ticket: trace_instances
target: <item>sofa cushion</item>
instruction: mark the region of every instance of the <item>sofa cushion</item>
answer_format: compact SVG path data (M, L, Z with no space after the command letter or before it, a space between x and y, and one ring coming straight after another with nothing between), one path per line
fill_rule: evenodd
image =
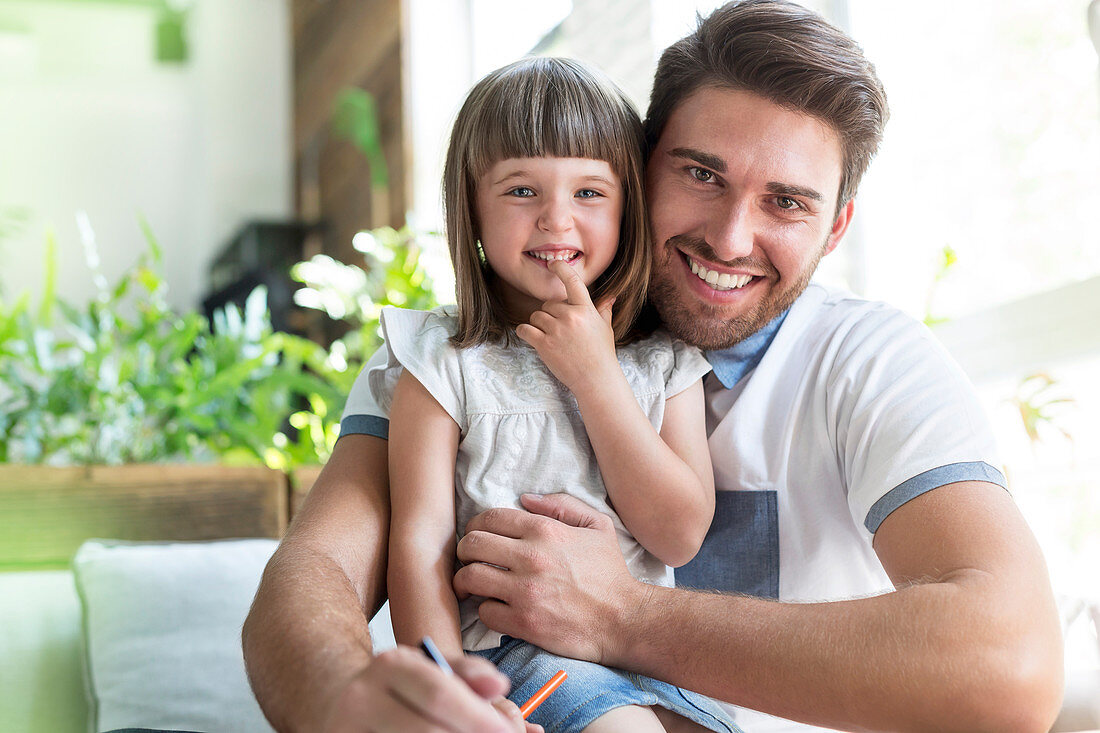
M271 733L246 680L239 634L264 567L277 544L275 540L253 539L190 543L125 543L91 540L80 547L72 564L83 611L91 731L127 728L147 728L240 733Z
M8 733L86 733L87 710L81 676L80 606L71 574L68 570L24 571L0 572L0 729Z

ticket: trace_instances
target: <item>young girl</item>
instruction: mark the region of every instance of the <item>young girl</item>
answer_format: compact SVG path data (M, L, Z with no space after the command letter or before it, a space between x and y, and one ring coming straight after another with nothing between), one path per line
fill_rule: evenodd
M497 664L513 680L513 700L520 704L560 668L570 676L530 718L548 731L663 731L663 721L676 729L733 731L737 728L713 701L661 682L554 655L523 642L496 634L478 620L476 597L458 602L452 589L457 534L475 514L492 507L517 507L521 493L570 492L613 517L625 559L633 575L653 584L671 584L671 569L693 558L714 514L714 490L705 432L701 378L711 368L697 351L659 331L646 335L631 330L644 298L650 255L642 189L643 159L641 124L629 101L608 79L574 61L533 57L494 71L473 88L458 115L447 155L444 192L449 250L456 274L457 307L421 312L388 308L381 314L389 364L367 375L376 401L390 414L389 457L392 508L388 584L396 639L412 646L429 634L447 657L473 650Z

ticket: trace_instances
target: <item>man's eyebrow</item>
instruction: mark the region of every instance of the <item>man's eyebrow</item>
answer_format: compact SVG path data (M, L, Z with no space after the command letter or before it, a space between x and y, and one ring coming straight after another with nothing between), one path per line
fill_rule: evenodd
M669 155L694 161L719 173L727 173L727 167L723 160L717 156L697 149L681 147L669 150ZM808 187L778 182L769 182L766 189L771 193L789 196L799 196L819 202L824 201L824 197L820 192Z
M824 201L824 197L820 192L808 187L794 185L777 182L770 182L766 184L767 190L771 193L786 196L797 196L807 198L819 202Z
M669 155L676 157L688 159L698 163L703 166L723 174L727 172L727 167L724 161L717 156L697 149L682 147L670 149Z

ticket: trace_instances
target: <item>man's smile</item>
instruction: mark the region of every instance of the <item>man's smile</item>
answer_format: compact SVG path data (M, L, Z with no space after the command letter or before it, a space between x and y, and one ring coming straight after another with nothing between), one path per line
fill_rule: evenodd
M710 248L704 241L683 237L669 242L673 254L679 259L686 285L702 300L713 305L743 303L750 292L756 291L771 278L774 268L760 258L755 256L741 257L729 262L721 262L708 255Z
M726 272L720 272L716 269L707 267L686 254L684 256L692 272L702 281L716 291L727 291L739 289L745 286L755 277L750 274Z

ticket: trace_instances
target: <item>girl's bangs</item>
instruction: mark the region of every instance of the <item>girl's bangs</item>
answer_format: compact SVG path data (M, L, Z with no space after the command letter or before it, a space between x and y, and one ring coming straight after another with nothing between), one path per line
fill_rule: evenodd
M627 165L625 151L633 138L626 115L608 104L600 97L574 85L559 84L560 80L543 79L543 84L526 84L520 89L501 89L497 99L483 106L472 127L479 142L470 148L470 165L475 176L480 178L494 163L511 158L544 157L584 158L607 161L620 178L624 177Z

